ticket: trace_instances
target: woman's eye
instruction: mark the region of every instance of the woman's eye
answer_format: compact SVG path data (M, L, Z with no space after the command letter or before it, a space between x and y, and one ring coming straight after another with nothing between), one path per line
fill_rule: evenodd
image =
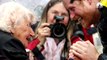
M56 11L54 11L53 14L57 15L59 13Z
M68 14L64 13L63 12L61 16L68 16Z

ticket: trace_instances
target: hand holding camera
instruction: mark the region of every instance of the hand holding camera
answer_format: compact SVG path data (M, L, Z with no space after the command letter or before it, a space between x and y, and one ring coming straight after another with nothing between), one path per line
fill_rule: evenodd
M51 28L47 27L51 25L48 23L43 23L38 27L37 32L38 36L37 37L40 41L41 44L44 44L45 41L47 36L50 36L50 32L51 34L50 29Z
M52 24L46 23L42 23L40 27L39 26L37 33L38 31L38 39L44 42L45 42L47 36L48 37L49 36L54 38L58 38L60 40L64 39L66 36L66 26L62 23L59 22L65 19L64 18L63 16L54 16L54 18L56 21L56 23Z

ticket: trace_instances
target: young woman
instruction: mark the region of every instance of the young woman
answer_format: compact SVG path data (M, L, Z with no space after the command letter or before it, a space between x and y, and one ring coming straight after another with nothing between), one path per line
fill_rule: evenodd
M73 30L73 25L72 27L71 22L69 18L69 13L65 8L63 4L62 0L51 0L46 6L43 12L40 23L38 25L35 31L36 34L34 35L36 35L35 38L36 36L35 40L34 40L29 44L28 49L32 50L34 52L36 50L38 50L34 48L37 46L38 48L39 46L39 51L40 50L41 50L40 48L42 48L44 47L41 52L43 56L44 56L46 60L66 60L67 57L70 44L70 40ZM64 37L62 38L64 39L62 39L55 37L51 37L52 31L51 33L52 29L48 27L51 25L54 25L56 23L60 23L64 25L66 27L65 30L66 28L66 33ZM58 16L65 18L61 20L62 21L57 22L55 18L53 17ZM41 54L38 53L33 53L37 56Z

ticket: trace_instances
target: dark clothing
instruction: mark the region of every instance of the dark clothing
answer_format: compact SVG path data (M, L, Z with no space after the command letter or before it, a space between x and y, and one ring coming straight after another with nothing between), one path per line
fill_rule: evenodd
M42 54L40 50L36 47L31 51L34 53L34 54L37 60L45 60L45 58Z
M33 52L36 59L39 60L45 60L45 58L42 54L41 52L44 48L43 45L41 50L39 50L37 46L40 42L40 40L36 38L31 42L30 42L27 48L28 49L29 49Z
M98 29L101 37L101 41L103 46L104 47L103 52L99 57L98 60L107 60L107 8L103 6L104 7L99 9L99 10L101 14L101 19L99 20L101 20L98 25Z
M11 34L6 32L0 31L0 60L28 60L28 58L27 54L23 45L18 39L14 38Z

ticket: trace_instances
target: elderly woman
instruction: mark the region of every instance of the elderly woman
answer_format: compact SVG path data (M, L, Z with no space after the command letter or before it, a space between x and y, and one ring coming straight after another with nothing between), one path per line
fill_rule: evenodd
M28 38L29 39L32 35L33 37L34 33L31 28L31 25L34 20L34 16L29 10L17 3L13 2L9 2L5 3L1 5L0 6L0 60L16 60L14 59L19 60L28 60L28 57L26 52L25 49L27 46L29 42Z

